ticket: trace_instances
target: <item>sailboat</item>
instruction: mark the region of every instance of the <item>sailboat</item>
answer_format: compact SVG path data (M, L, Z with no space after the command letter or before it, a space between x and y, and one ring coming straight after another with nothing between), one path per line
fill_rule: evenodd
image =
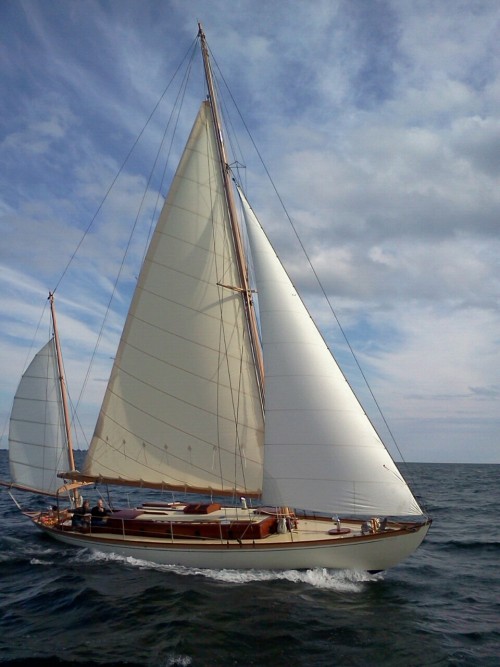
M156 562L197 568L262 569L329 568L380 571L396 565L417 549L431 525L345 378L268 239L243 190L228 165L210 57L202 26L198 29L208 94L199 110L153 234L136 285L92 439L82 469L76 470L72 453L71 427L53 295L50 299L54 333L25 371L15 397L10 426L10 486L57 498L48 510L24 512L38 528L62 543ZM99 522L86 514L77 526L73 520L76 506L99 485L116 485L156 489L160 497L132 507L114 508Z

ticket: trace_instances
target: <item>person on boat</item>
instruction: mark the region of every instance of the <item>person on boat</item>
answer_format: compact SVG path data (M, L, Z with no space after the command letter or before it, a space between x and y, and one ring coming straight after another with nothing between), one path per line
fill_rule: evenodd
M91 517L92 525L102 525L105 521L106 518L110 513L104 506L102 498L97 500L97 505L92 508L91 513Z
M72 527L82 527L88 524L89 522L91 512L90 507L90 503L88 500L84 500L81 506L74 509L72 519Z

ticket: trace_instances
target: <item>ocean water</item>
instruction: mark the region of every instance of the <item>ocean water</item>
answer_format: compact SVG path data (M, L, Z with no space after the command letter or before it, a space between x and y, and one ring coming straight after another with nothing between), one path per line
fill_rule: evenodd
M97 554L60 545L37 531L18 511L5 489L0 492L0 664L38 667L68 665L120 665L156 667L297 666L438 666L443 665L500 666L500 465L411 464L407 467L434 523L427 538L418 551L397 568L374 576L359 572L314 570L303 572L189 570ZM7 477L7 454L0 450L0 479ZM16 498L26 504L35 498L16 491Z

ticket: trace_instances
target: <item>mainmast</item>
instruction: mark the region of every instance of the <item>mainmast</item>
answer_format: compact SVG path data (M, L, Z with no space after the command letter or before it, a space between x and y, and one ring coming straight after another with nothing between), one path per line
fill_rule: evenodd
M206 38L200 22L198 23L201 48L208 91L208 98L214 124L219 157L231 228L235 247L238 269L241 281L241 288L237 289L241 292L243 298L253 352L256 364L258 382L262 403L264 403L264 367L256 317L252 294L249 283L248 268L243 248L231 181L231 175L224 146L222 129L215 91Z
M54 335L54 339L56 351L58 372L62 402L64 422L70 470L75 470L75 467L71 432L69 414L67 393L63 367L62 356L58 332L55 309L54 298L54 294L49 292L49 298Z

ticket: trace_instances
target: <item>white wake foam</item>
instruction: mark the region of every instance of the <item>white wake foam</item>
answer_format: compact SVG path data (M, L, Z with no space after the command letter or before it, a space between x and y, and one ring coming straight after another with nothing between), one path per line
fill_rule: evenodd
M329 570L325 568L318 568L307 570L287 570L283 571L265 570L243 570L190 568L176 565L163 565L131 557L124 557L117 554L93 551L84 555L88 560L100 560L122 562L132 567L172 573L182 576L202 576L212 580L226 583L241 584L256 582L275 581L286 581L297 583L307 584L316 588L341 592L357 592L362 590L367 582L380 581L383 577L381 573L373 575L363 571L343 570Z

